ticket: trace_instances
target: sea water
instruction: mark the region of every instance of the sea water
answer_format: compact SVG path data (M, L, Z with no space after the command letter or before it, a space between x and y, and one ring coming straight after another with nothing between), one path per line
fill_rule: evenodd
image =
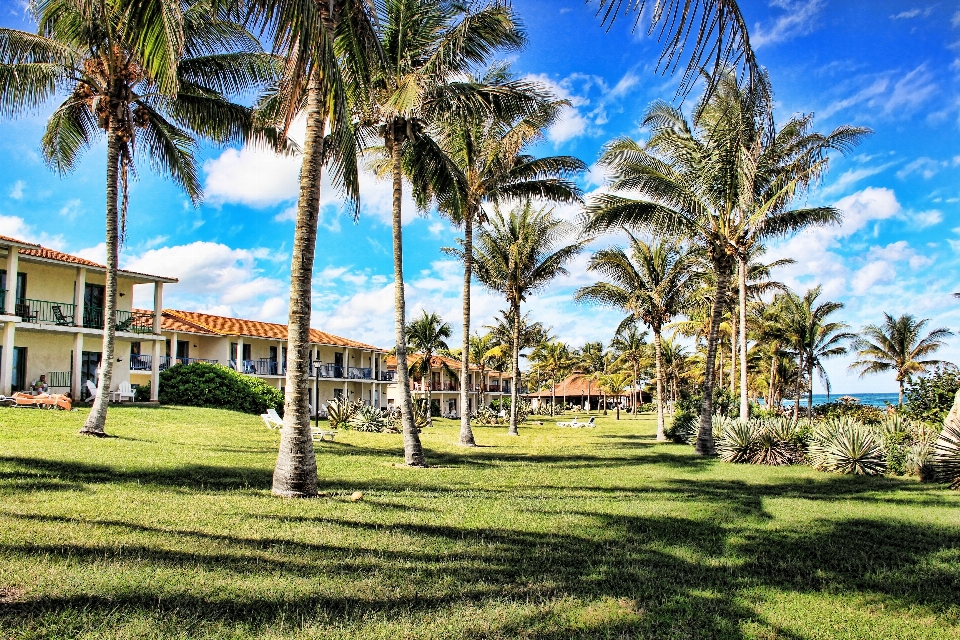
M842 397L851 397L857 399L860 404L869 406L884 407L888 405L892 405L896 406L898 402L898 393L852 393L848 394L838 393L832 393L829 397L825 394L814 394L812 398L814 406L821 405L830 402L836 402ZM784 399L783 404L788 406L795 403L795 399ZM801 398L801 406L804 407L807 403L807 396L805 393Z

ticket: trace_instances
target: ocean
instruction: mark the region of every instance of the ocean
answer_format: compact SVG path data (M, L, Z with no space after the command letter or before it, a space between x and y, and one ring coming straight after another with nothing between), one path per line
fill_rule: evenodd
M831 393L828 400L827 394L813 394L813 403L814 406L836 401L845 396L856 398L861 404L879 407L884 407L888 404L896 406L898 402L898 393L853 393L849 394L837 393ZM804 395L801 399L801 407L806 406L808 396ZM786 399L783 404L789 406L793 405L795 401L791 399Z

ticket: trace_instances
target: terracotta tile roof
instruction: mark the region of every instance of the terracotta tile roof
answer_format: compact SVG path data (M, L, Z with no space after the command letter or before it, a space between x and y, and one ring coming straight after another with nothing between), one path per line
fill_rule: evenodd
M11 243L19 245L26 245L36 247L40 247L38 245L17 239L6 236L0 235L0 241Z
M282 340L287 340L287 325L226 317L197 312L168 309L164 309L161 324L163 330L229 336L243 336ZM312 343L326 345L358 348L383 352L383 349L370 345L317 330L310 329L310 339Z
M549 387L536 393L526 394L529 397L536 397L549 398L554 392L557 397L566 395L567 397L587 395L588 391L591 397L598 397L602 394L599 389L598 381L594 380L588 375L578 373L574 373L556 385L555 392ZM625 395L629 395L628 391Z
M459 360L443 356L435 356L431 357L431 368L435 368L439 369L444 362L455 371L459 371L461 366L461 361ZM386 367L395 369L397 365L396 355L389 355L386 359ZM418 354L407 353L408 365L419 362L422 357ZM480 367L475 364L470 364L470 370L480 371ZM487 368L486 372L492 374L501 373ZM505 372L500 375L510 375Z

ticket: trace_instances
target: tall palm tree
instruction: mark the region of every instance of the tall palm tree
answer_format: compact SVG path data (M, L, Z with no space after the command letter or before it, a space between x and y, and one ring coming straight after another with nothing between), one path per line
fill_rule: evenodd
M921 338L929 319L917 319L908 313L896 318L885 312L883 325L868 325L861 330L861 335L854 340L853 347L857 351L858 360L851 364L850 368L860 370L860 376L893 371L899 386L898 407L903 405L904 385L911 375L922 372L942 363L941 360L925 359L945 345L945 339L954 335L952 331L943 327L934 329Z
M587 230L602 231L628 226L687 238L694 249L702 252L712 267L715 283L706 348L706 372L714 371L721 320L727 308L729 285L742 251L743 231L752 225L756 237L782 236L802 227L836 221L840 213L829 206L786 211L784 198L777 192L761 205L755 201L747 210L741 205L754 188L749 165L744 163L744 119L737 110L727 109L729 87L721 86L707 91L694 108L692 125L680 110L660 101L652 106L642 122L651 129L651 137L645 145L624 137L609 143L600 162L612 168L611 193L595 196L588 209ZM705 375L696 450L702 455L715 454L712 423L713 375ZM765 81L752 85L751 117L770 119L768 88Z
M588 405L588 409L590 406L589 397L590 397L594 380L594 374L605 372L609 359L609 354L601 341L586 342L580 352L578 360L578 364L582 371L587 375L588 387L587 391Z
M481 387L477 395L477 403L474 411L480 408L484 391L483 386L487 369L490 368L492 361L496 360L501 354L498 350L494 334L491 332L481 335L475 332L470 338L469 351L470 360L474 365L480 369L480 383ZM466 404L462 409L466 411Z
M513 208L506 216L496 207L488 226L481 229L474 247L474 259L478 280L488 288L504 295L509 306L509 315L513 322L511 365L513 378L511 389L511 409L509 435L519 435L517 428L517 404L521 326L521 304L530 295L545 286L556 277L567 274L565 265L581 251L586 240L571 240L574 230L571 225L555 217L549 208L534 209L528 201L525 205Z
M12 117L23 115L66 95L50 117L41 143L45 162L61 175L74 169L81 155L101 135L106 135L106 268L102 361L98 391L81 433L103 437L113 369L116 324L118 256L125 232L129 175L135 172L137 156L146 156L154 169L170 176L188 195L195 205L202 197L195 158L196 137L220 143L245 141L253 131L252 111L227 99L272 82L277 68L272 58L262 54L256 39L234 20L232 14L212 0L116 0L93 2L81 0L37 0L29 5L38 25L38 34L0 28L0 114Z
M434 354L448 350L450 345L445 341L452 336L452 328L437 315L423 310L423 315L419 318L410 322L406 328L406 339L407 347L414 353L421 357L410 369L412 375L419 378L423 381L426 394L428 425L432 427L432 369ZM444 362L442 366L452 377L453 373Z
M579 300L589 300L616 307L628 313L627 323L641 321L653 331L656 368L658 401L657 439L666 441L664 419L664 385L661 344L662 329L677 315L686 311L697 284L694 268L695 258L673 240L662 240L649 244L628 233L630 244L630 254L619 247L609 248L595 253L587 270L599 273L605 279L595 284L579 289L574 297Z
M538 158L527 153L528 149L542 140L544 131L553 124L567 102L550 99L538 86L514 81L505 67L496 66L480 81L483 85L500 87L530 94L532 105L517 103L519 113L489 114L474 118L453 117L443 120L439 127L438 138L446 159L444 167L450 174L443 182L454 191L436 194L440 211L464 229L461 254L464 262L463 309L463 349L468 355L461 362L461 401L466 402L469 371L470 290L472 278L473 227L486 221L483 205L527 198L534 198L560 203L581 202L581 189L569 179L587 168L583 162L571 156L557 156ZM475 446L469 414L465 411L461 418L460 445Z
M649 362L649 346L646 341L647 333L639 330L633 322L625 326L621 326L611 342L611 349L618 355L615 364L630 365L633 375L633 411L635 419L638 413L638 408L643 396L638 396L639 392L638 386L641 366ZM659 387L661 395L664 390ZM662 374L658 370L658 377Z
M839 302L827 301L820 302L821 286L807 291L803 297L791 292L779 296L782 305L779 323L797 358L799 370L807 376L808 384L807 406L809 415L812 421L813 373L818 374L828 394L832 388L824 365L826 359L846 354L847 349L844 343L857 336L845 330L850 327L846 323L829 320L829 316L843 308L843 304ZM795 416L799 409L802 376L797 375Z
M272 489L275 495L286 497L311 497L317 494L317 472L309 420L309 337L312 309L312 287L323 170L328 166L333 182L354 205L354 217L358 211L358 134L353 125L354 105L350 98L358 81L368 80L354 69L348 74L346 60L356 67L377 42L367 4L361 0L337 0L333 3L310 0L249 0L252 23L272 35L273 50L286 61L282 75L274 88L257 105L258 117L277 124L284 135L299 116L306 120L291 265L284 417ZM277 136L276 145L283 143L285 136Z
M383 145L372 150L380 154L378 170L391 176L393 190L392 207L397 375L403 424L405 457L407 465L418 466L425 464L422 447L414 427L405 346L405 309L402 240L402 198L404 173L411 177L418 204L424 208L431 192L452 193L453 189L430 185L431 181L443 178L444 156L433 134L435 125L452 117L471 118L497 109L501 101L510 103L518 97L515 92L481 86L469 78L475 68L486 64L496 50L518 49L524 42L525 37L510 7L499 3L488 5L474 12L466 5L439 0L385 0L376 4L375 27L380 40L375 55L373 82L365 86L360 121L377 134ZM367 73L364 67L358 75Z
M813 114L794 115L780 128L776 127L771 114L769 91L759 85L742 86L733 73L723 73L718 81L714 96L705 104L698 118L705 129L722 131L721 147L738 165L734 197L738 197L736 227L730 238L735 247L738 302L738 315L734 321L739 331L733 341L738 344L740 367L740 420L748 420L746 340L747 288L750 261L763 241L797 231L806 226L838 222L841 212L829 207L806 208L787 211L790 204L820 180L827 168L831 149L844 153L854 147L869 133L869 129L843 125L826 135L813 131Z

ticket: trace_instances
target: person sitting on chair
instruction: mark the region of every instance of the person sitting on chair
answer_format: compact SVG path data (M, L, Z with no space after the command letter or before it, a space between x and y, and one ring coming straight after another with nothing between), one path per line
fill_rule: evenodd
M46 381L45 375L41 374L37 380L31 385L31 389L34 395L48 394L49 390L49 387Z

